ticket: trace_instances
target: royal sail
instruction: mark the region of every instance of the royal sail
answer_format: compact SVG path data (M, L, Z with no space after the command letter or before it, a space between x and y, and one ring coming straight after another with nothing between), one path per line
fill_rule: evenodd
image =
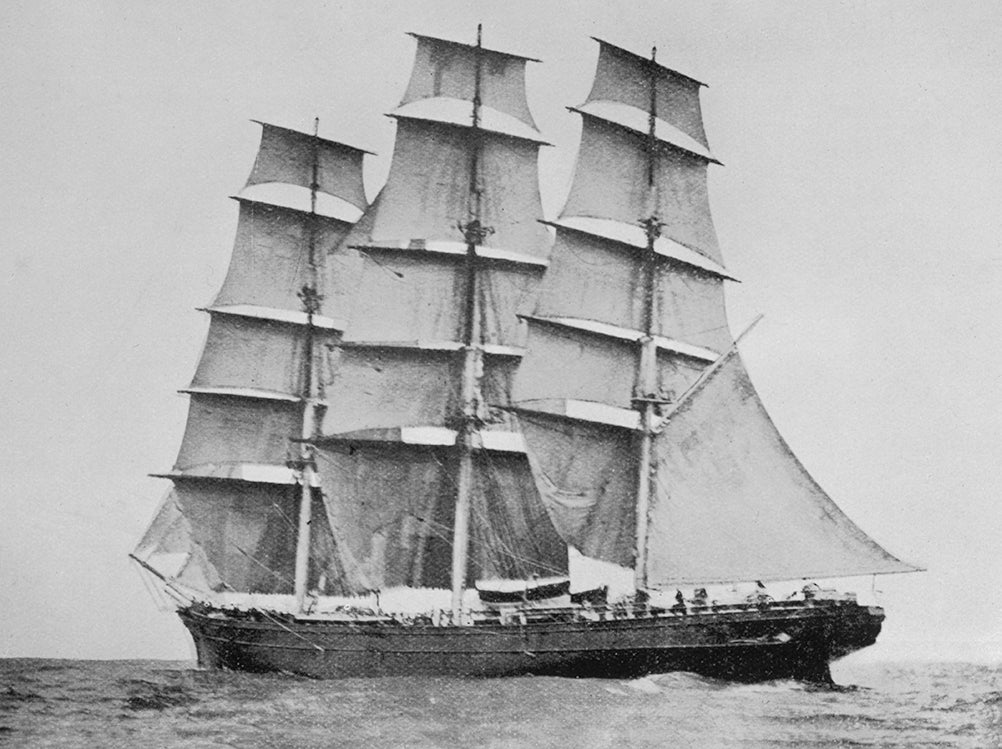
M167 496L133 556L175 599L203 666L291 672L321 677L420 674L624 676L679 669L738 679L791 677L827 681L829 661L875 641L883 610L809 588L785 600L709 600L706 584L909 571L849 520L807 474L775 430L742 367L724 309L725 268L709 209L707 171L716 163L703 128L697 80L601 40L592 92L574 111L582 120L581 142L571 191L558 218L543 216L537 169L543 139L528 108L524 70L534 59L486 47L418 35L412 75L393 117L396 138L387 182L368 205L359 148L267 124L248 183L238 196L239 221L230 269L214 303L204 352L189 388L190 414ZM567 578L572 553L634 570L634 589L617 599ZM674 605L656 594L677 589Z

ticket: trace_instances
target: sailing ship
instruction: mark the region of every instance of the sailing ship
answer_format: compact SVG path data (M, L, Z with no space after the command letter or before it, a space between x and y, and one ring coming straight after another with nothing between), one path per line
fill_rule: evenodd
M332 677L409 674L626 676L682 669L730 679L830 679L828 662L876 641L884 611L811 586L783 601L764 595L764 583L911 571L844 515L793 456L756 396L727 324L723 286L735 278L724 266L710 213L706 172L715 163L703 128L699 81L600 39L594 84L584 104L569 109L582 119L581 142L569 196L558 218L543 216L536 159L545 143L526 104L525 73L530 58L484 47L478 31L475 45L417 35L414 69L395 119L396 140L387 182L370 205L366 199L361 148L262 122L261 146L239 204L239 223L229 271L209 313L208 339L190 387L189 419L165 500L132 557L169 593L205 667ZM629 577L625 591L581 579L587 566ZM755 585L750 597L706 592L738 583Z

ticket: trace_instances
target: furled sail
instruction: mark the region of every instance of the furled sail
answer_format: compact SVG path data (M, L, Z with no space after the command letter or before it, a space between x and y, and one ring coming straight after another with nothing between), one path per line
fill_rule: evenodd
M288 465L300 453L293 440L304 436L304 394L310 392L310 372L324 364L320 353L336 342L342 324L334 318L341 294L325 261L327 252L343 239L366 205L362 183L362 150L263 123L261 146L246 187L237 198L240 204L237 234L227 278L210 309L210 326L204 350L191 385L188 421L174 469L167 475L176 485L145 541L148 555L185 553L188 557L179 579L207 590L270 593L292 593L299 517L304 502L300 476ZM333 565L333 541L318 491L314 491L309 554L312 559L307 586L334 592L339 575ZM315 288L317 307L308 315L303 294Z
M540 139L524 98L525 57L418 35L414 72L400 107L390 115L397 121L397 136L387 185L330 259L350 277L345 332L332 354L318 466L349 587L359 591L391 585L444 585L448 580L457 487L454 452L464 418L469 420L463 383L472 348L479 405L471 497L471 561L467 577L554 574L566 570L566 549L538 506L526 508L534 493L530 471L509 416L487 407L510 402L513 375L524 345L524 326L517 314L530 311L547 259L551 238L542 224L537 168ZM485 230L475 241L475 258L469 257L470 226ZM468 306L472 262L472 300Z
M857 527L830 499L791 452L766 413L737 354L732 352L720 366L711 371L695 392L672 412L654 442L654 489L651 496L648 544L648 580L652 587L734 581L837 577L864 574L907 572L916 569L892 556Z

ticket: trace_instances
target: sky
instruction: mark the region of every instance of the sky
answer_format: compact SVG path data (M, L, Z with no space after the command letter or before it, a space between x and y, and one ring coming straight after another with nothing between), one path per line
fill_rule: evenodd
M0 6L0 139L0 238L0 655L78 658L189 658L194 651L177 618L157 608L127 557L169 485L147 474L170 469L183 432L189 384L209 320L194 308L208 304L224 277L236 223L235 194L249 175L260 131L251 118L307 130L319 116L320 134L378 152L365 171L371 196L384 180L392 150L393 123L382 115L396 107L408 79L414 46L408 30L471 43L482 21L486 46L541 58L528 72L529 104L550 147L542 156L544 208L555 217L567 190L580 130L577 117L564 109L585 100L598 54L592 35L645 55L657 44L659 61L705 82L703 112L712 149L725 166L710 171L711 204L727 267L743 282L729 286L728 314L735 333L761 312L766 317L742 345L743 357L765 404L793 450L840 507L889 550L928 571L855 582L878 589L889 618L871 656L1002 658L1002 311L1002 84L999 77L1002 5L994 2L711 2L563 0L495 3L446 0L335 2L81 0L71 3L8 0Z

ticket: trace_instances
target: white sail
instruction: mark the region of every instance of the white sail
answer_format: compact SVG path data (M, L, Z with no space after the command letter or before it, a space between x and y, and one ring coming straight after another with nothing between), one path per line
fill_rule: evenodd
M586 102L576 110L583 115L583 134L571 191L561 217L554 222L557 238L529 325L527 352L518 371L513 397L520 408L566 415L566 400L599 404L623 411L634 410L636 397L670 399L684 392L730 340L723 300L723 281L729 277L720 263L705 191L705 170L713 157L698 155L632 127L636 121L648 125L652 82L656 83L659 115L706 146L698 109L698 84L662 66L602 42L595 85ZM655 220L652 254L642 223L645 219ZM696 227L700 240L671 228ZM626 416L612 416L615 423L626 424ZM653 342L644 356L641 351L648 338ZM672 203L671 195L681 196L682 203Z
M382 250L370 247L364 251L354 269L353 293L346 317L345 342L411 342L438 343L457 342L463 309L454 301L463 291L462 257L423 250ZM518 347L524 344L524 328L517 315L531 308L542 270L541 266L492 263L486 260L478 275L480 293L479 305L483 343Z
M704 84L677 71L652 63L649 59L602 40L596 39L600 46L599 59L592 88L587 98L587 103L608 102L621 104L646 114L651 104L651 80L653 76L655 89L654 110L658 118L664 121L704 147L708 146L703 125L699 93ZM647 132L647 123L642 119L641 132Z
M323 258L349 232L350 222L309 212L311 194L349 205L359 214L366 205L362 183L362 150L263 123L261 146L246 189L241 195L237 234L228 274L213 305L206 344L191 385L188 421L173 470L167 475L176 485L139 550L153 567L167 556L186 558L177 580L204 592L291 593L302 490L288 464L300 450L293 439L301 436L307 372L323 363L317 353L337 341L339 323L330 315L342 295ZM319 495L312 499L309 586L333 586L338 576L331 566L333 542ZM303 289L317 284L321 307L311 316L304 312ZM306 191L298 207L269 203L268 197L291 191ZM316 272L308 263L312 244Z
M898 560L873 541L840 510L802 466L777 431L757 395L737 354L731 354L670 417L654 443L654 486L649 513L648 578L652 587L748 580L786 580L914 571L914 567Z
M387 185L330 260L350 274L346 330L328 390L330 406L323 423L323 434L330 435L374 427L443 426L456 415L459 397L457 367L462 360L466 242L459 225L470 218L472 188L479 192L480 221L491 230L477 249L476 294L477 343L482 351L481 377L491 402L505 403L510 393L512 362L524 340L524 328L516 314L530 310L550 246L548 231L538 221L542 217L537 170L539 140L514 137L482 125L474 132L471 118L458 123L434 107L444 98L472 101L478 54L482 54L482 111L512 117L536 133L524 101L524 58L420 36L412 81L397 112L397 137ZM405 114L422 101L428 104L420 119ZM471 184L471 166L476 151L478 174Z
M592 92L575 111L583 118L581 147L567 204L558 219L543 223L536 170L541 139L525 100L525 57L418 35L414 71L395 117L397 137L387 183L371 206L365 200L360 149L264 123L260 151L243 192L231 266L215 302L204 352L190 387L189 421L170 477L176 484L136 555L162 574L206 590L288 596L304 611L308 591L352 595L390 588L452 586L453 613L462 613L463 589L478 579L507 580L567 574L567 545L590 558L637 569L636 588L905 571L912 568L889 555L843 515L796 460L770 422L735 354L717 359L731 347L722 287L733 277L723 265L708 202L707 169L715 163L702 125L698 81L602 41Z
M470 460L468 582L479 576L499 578L566 573L566 549L535 497L531 474L510 418L488 406L510 404L513 377L526 335L518 314L530 310L549 253L550 237L542 223L537 168L540 139L525 102L524 79L525 57L419 36L413 76L395 117L397 134L387 185L330 259L349 274L345 334L333 349L317 464L348 587L358 591L397 585L448 586L452 573L459 475L459 440L473 418L477 421ZM488 229L475 242L473 261L463 226L472 221ZM480 81L476 128L473 117L478 74ZM473 274L472 305L466 299ZM474 394L463 381L475 379Z
M252 305L260 308L299 311L303 308L297 293L310 281L310 272L305 259L305 248L312 230L319 260L342 240L350 228L350 224L339 220L317 217L284 207L240 199L240 213L230 266L222 286L213 303L214 308L228 308L239 305ZM321 292L327 301L323 309L333 311L327 316L339 316L337 309L340 294L336 279L330 277L334 271L321 264Z
M541 286L535 315L548 318L575 318L595 321L639 332L644 326L645 318L641 256L645 249L642 230L635 226L641 246L572 228L566 219L555 223L558 230L548 269ZM654 334L719 351L725 350L730 340L723 298L723 276L659 255L655 265L655 308L652 322Z
M318 465L345 590L357 593L403 585L417 587L449 587L451 568L455 499L455 453L451 445L434 447L357 439L328 444L319 452ZM534 574L547 575L566 573L566 549L539 504L525 501L535 491L522 454L479 453L474 459L475 473L472 501L471 561L466 581L489 578L525 579Z
M204 351L190 386L189 417L165 501L132 557L165 586L196 643L199 665L333 677L379 674L639 674L684 667L713 677L830 680L827 661L875 641L883 610L812 592L778 602L710 600L705 585L910 571L847 518L797 461L772 424L737 357L724 308L724 282L735 279L723 264L709 207L706 173L715 160L702 127L698 81L601 40L593 90L576 111L584 123L568 204L556 219L542 220L536 158L542 144L525 96L525 57L483 48L479 27L475 46L418 35L413 73L394 117L398 131L387 183L367 206L360 149L266 124L251 177L239 196L239 222L229 272L213 305Z
M587 556L623 566L633 565L637 458L637 437L633 431L619 427L535 412L523 412L519 419L529 448L528 457L540 497L556 528L566 542Z
M527 103L525 89L525 67L527 62L539 62L534 59L483 47L478 49L467 44L416 34L410 34L418 41L411 78L400 106L417 101L444 98L454 99L469 103L473 101L475 90L475 67L479 55L481 65L480 96L483 107L516 118L535 130L536 126Z
M469 209L471 136L468 122L460 125L433 120L418 120L397 114L397 137L388 180L383 190L370 239L372 244L401 239L463 242L463 237L456 224L466 220ZM537 163L539 143L481 129L478 136L481 143L479 188L481 192L481 221L494 231L484 242L485 246L510 249L538 257L546 257L550 243L548 234L538 221L541 216Z
M661 234L720 263L720 250L710 214L706 171L711 160L665 143L658 142L654 155L654 167L657 190L652 202L646 178L637 180L637 175L646 175L648 169L647 138L642 134L600 117L588 114L582 108L583 120L581 147L572 186L563 215L603 218L630 224L654 214L663 222Z
M299 498L295 486L267 486L254 483L182 480L166 496L153 522L134 552L136 556L189 591L206 596L228 592L284 594L292 593ZM311 541L311 587L321 592L340 593L332 585L338 578L330 529L317 498Z
M244 388L286 399L296 399L303 390L304 359L306 355L304 326L286 322L222 314L213 314L204 349L189 390L223 393ZM337 339L335 335L329 333L325 338L331 342Z
M312 189L316 165L316 190L320 193L340 199L360 209L367 207L362 174L364 150L297 131L261 122L262 136L259 151L246 187L275 183L300 188L308 192Z
M600 403L624 409L631 408L636 389L637 351L640 335L622 336L619 331L592 325L586 326L575 320L529 317L531 334L528 354L524 358L519 370L513 398L521 407L532 408L532 402L564 398ZM707 363L705 351L699 356L681 355L667 340L658 349L655 365L660 390L665 393L679 395L693 383Z

